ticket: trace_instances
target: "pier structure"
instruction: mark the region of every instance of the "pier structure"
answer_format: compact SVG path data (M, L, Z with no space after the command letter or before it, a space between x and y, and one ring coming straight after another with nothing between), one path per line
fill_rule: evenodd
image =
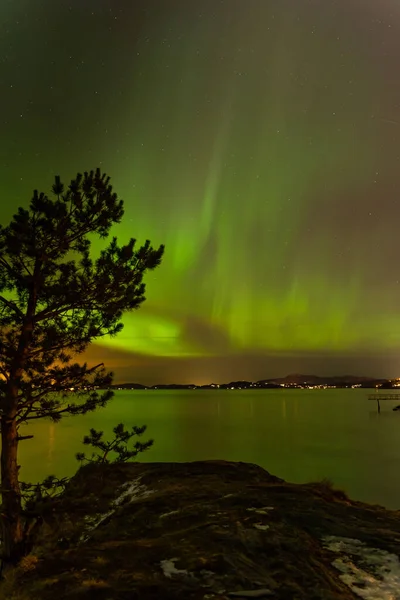
M386 392L382 393L378 392L373 393L375 394L369 394L368 396L368 400L372 400L377 401L378 414L379 412L380 414L380 401L399 401L400 403L400 394L399 392L395 393L390 393Z

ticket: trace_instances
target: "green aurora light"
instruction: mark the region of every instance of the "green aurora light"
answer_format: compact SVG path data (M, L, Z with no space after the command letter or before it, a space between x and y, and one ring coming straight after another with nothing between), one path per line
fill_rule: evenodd
M192 3L159 3L161 8L135 12L125 3L121 14L104 0L82 7L75 1L69 11L46 4L47 18L66 32L77 14L91 42L79 38L62 49L52 46L53 71L42 46L25 69L49 65L38 76L45 90L52 81L51 101L41 89L26 90L25 108L11 106L11 92L7 86L11 124L20 110L25 124L8 128L8 150L3 149L3 165L8 165L1 195L14 189L22 165L29 165L17 190L20 195L35 186L48 187L54 173L62 172L64 179L80 170L99 166L111 175L115 190L126 202L125 218L113 232L123 241L132 236L167 245L163 265L147 279L147 300L139 312L126 316L123 334L103 342L108 348L155 357L212 357L249 354L375 351L400 348L400 290L393 247L397 230L392 215L400 216L397 204L400 128L395 124L400 111L388 99L395 86L399 99L400 87L387 75L400 45L400 14L391 14L392 29L380 27L378 19L389 16L389 1L381 2L381 8L348 0L336 3L240 1ZM18 159L18 139L25 140L23 156ZM45 117L47 134L39 135ZM47 30L47 44L56 44ZM134 16L140 15L139 25L133 26ZM93 251L98 252L101 246L96 240ZM12 214L9 205L1 214ZM51 123L59 125L51 135ZM62 97L68 94L71 106ZM382 39L387 53L382 55Z

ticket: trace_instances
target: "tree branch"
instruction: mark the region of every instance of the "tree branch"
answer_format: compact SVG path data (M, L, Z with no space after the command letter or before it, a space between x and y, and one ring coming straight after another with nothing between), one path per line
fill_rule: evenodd
M30 276L33 276L33 274L28 268L25 263L22 259L20 255L17 255L16 257L23 269L25 269L26 273Z
M50 413L46 414L47 413L33 414L35 415L25 417L24 420L25 422L31 420L35 420L45 418L52 418L52 415L56 415L61 414L68 412L69 412L77 405L73 405L69 404L66 408L59 410L55 410ZM20 422L22 421L17 421Z
M0 302L4 303L2 304L8 307L16 313L19 317L23 318L24 316L23 312L22 312L16 304L12 301L8 300L2 296L0 296Z
M4 378L7 382L9 379L9 374L4 368L0 366L0 373Z

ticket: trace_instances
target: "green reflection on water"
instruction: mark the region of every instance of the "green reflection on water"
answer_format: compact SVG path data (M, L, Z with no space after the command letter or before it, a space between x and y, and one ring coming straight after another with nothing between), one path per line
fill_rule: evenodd
M367 390L296 390L240 391L236 390L192 391L118 391L108 407L84 416L65 418L56 426L48 421L37 422L23 429L23 433L33 433L36 439L22 442L20 446L21 480L36 481L51 473L60 477L72 475L79 466L73 455L82 449L81 440L91 427L105 431L105 438L111 438L113 427L119 422L124 422L126 426L147 424L148 428L145 438L154 438L155 446L139 458L144 461L186 461L212 459L236 460L259 464L270 472L287 480L299 483L328 477L339 487L345 489L353 498L384 505L390 508L400 508L400 482L397 475L400 462L400 447L399 443L400 415L392 411L391 402L384 406L380 415L376 414L375 404L367 401Z

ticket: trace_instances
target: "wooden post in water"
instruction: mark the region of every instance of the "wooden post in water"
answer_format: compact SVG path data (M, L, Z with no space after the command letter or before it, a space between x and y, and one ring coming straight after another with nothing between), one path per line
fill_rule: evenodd
M377 391L373 394L369 394L367 399L377 401L377 411L379 415L381 411L381 407L380 402L382 400L394 401L392 400L400 400L400 393L396 392L397 393L383 393L379 394ZM395 408L392 410L400 410L400 406L399 404L399 408Z

